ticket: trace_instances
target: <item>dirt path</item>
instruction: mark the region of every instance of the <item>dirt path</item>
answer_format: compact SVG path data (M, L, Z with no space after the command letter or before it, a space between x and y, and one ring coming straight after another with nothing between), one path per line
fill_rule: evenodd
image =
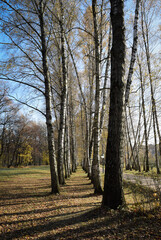
M126 173L123 173L123 178L128 181L130 181L137 184L144 185L144 186L149 187L157 191L161 191L161 178L158 178L154 177L156 178L147 177L139 175L135 175Z
M39 179L27 176L22 177L18 176L11 181L5 181L0 183L0 240L11 239L21 240L24 239L39 239L43 240L50 239L59 240L68 239L72 240L85 239L137 239L161 239L161 233L160 210L154 214L153 212L144 213L125 211L109 211L100 207L101 205L102 196L93 195L93 188L85 173L79 168L77 173L72 174L71 178L67 181L65 186L61 187L61 195L54 196L49 194L50 190L50 181L49 177L43 177Z

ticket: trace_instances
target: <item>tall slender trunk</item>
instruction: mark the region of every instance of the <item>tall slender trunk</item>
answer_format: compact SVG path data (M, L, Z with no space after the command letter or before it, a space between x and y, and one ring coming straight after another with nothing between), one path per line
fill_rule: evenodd
M128 170L132 170L131 165L130 157L129 152L129 146L128 135L127 130L128 132L128 127L127 129L125 128L126 143L126 158L125 169ZM125 123L127 127L127 120L125 116Z
M5 124L4 122L1 136L1 144L0 157L3 155L4 151L4 147L5 143L4 145L5 134L6 130Z
M71 145L70 141L70 137L69 124L69 115L67 118L68 123L67 124L67 131L66 129L67 133L66 135L67 143L66 155L67 165L67 177L70 177L71 171L71 158L70 145Z
M133 150L132 149L133 153L133 165L132 163L133 169L141 171L139 170L141 170L140 167L138 151L139 147L138 146L138 141L137 136L139 133L140 124L141 116L142 111L139 111L139 118L137 128L136 134L135 132L133 122L131 111L129 106L129 114L130 120L132 131L134 141Z
M92 129L93 121L92 113L93 111L93 74L91 72L92 68L91 67L93 59L92 59L90 55L89 54L88 69L88 75L90 88L89 92L90 90L89 97L89 142L88 146L89 150L88 148L89 157L88 172L88 176L91 180L91 162L92 164L91 155L91 149L92 151L91 142ZM89 51L90 53L90 48Z
M103 47L103 12L104 0L101 1L100 17L99 32L100 39L99 50L100 59L102 59ZM101 65L102 65L100 60L100 72L102 70Z
M131 159L134 159L134 154L131 140L130 133L129 125L128 121L127 112L127 106L125 106L125 113L126 125L127 135L127 139L129 143L131 152L131 154L129 158L129 161L128 170L132 170L132 163Z
M68 178L68 174L67 159L67 143L68 145L67 140L67 127L65 124L65 130L64 145L64 155L63 153L64 159L64 171L65 173L64 176L66 180Z
M106 156L106 160L105 179L104 184L103 205L104 205L112 209L117 209L121 205L123 205L124 199L123 195L122 182L122 169L121 165L123 161L124 135L124 79L125 57L125 38L124 15L124 0L110 0L111 4L111 18L113 33L113 38L111 54L111 80L110 103L109 117L108 134Z
M48 139L49 161L50 163L51 183L51 192L55 194L58 193L59 193L60 189L59 188L59 184L57 170L57 166L55 153L54 136L52 121L52 110L51 105L52 107L51 98L51 86L48 69L47 58L47 48L45 34L44 24L44 20L43 13L44 13L43 6L43 0L40 0L39 18L40 22L41 34L42 54L43 74L44 74L45 86L45 90L46 110L46 120Z
M60 18L59 22L60 26L61 42L61 52L62 70L62 80L61 99L60 120L59 128L58 145L58 167L59 183L61 184L65 184L64 171L64 166L63 162L64 156L64 147L65 129L65 121L67 102L67 74L65 58L65 46L64 25L64 9L63 4L61 0L59 0L60 6Z
M71 159L70 144L71 146L70 139L70 131L69 126L70 128L70 123L69 108L69 95L67 95L67 105L66 120L66 157L67 173L67 177L70 177L71 171Z
M92 0L92 10L93 14L94 30L94 34L95 54L95 79L96 83L95 96L95 108L94 123L93 125L94 129L93 134L94 132L94 142L93 153L92 172L92 180L94 185L95 191L95 193L102 193L101 181L100 176L100 159L99 155L100 137L100 87L99 68L99 47L98 30L97 21L96 6L97 2L96 0Z
M151 94L152 110L153 118L153 122L154 138L156 143L156 130L157 128L157 131L159 139L159 147L160 157L161 155L161 136L159 127L157 111L156 107L156 103L154 95L153 83L151 67L150 51L149 48L149 38L148 29L146 21L145 20L145 24L146 28L144 30L144 24L145 16L144 18L145 11L143 14L143 5L142 8L141 17L142 33L144 44L145 49L146 53L146 56L148 71L150 83ZM157 173L160 174L159 163L157 155L157 152L156 155L156 163ZM155 124L154 122L155 120ZM155 128L156 126L156 129Z
M142 73L142 69L141 64L138 58L139 71L140 75L141 90L142 104L143 112L144 128L145 145L145 171L148 172L149 170L149 160L148 151L149 153L148 146L148 141L147 126L146 115L145 108L144 93L143 78Z
M93 139L94 131L92 117L93 119L92 115L93 111L93 106L92 108L93 103L91 101L90 110L90 121L89 125L90 123L89 139L89 158L91 159L91 163L92 165L92 161L91 157L92 158L93 145L94 141ZM94 100L94 94L93 90L94 82L94 77L95 73L94 68L95 62L94 64L94 59L93 56L91 60L92 66L92 78L90 90L90 93L92 101ZM91 175L91 179L92 181L92 177Z
M86 131L85 138L86 143L85 144L85 157L84 162L85 160L85 164L84 166L86 171L88 172L89 167L90 168L89 151L89 131L88 116L87 105L84 94L82 89L81 82L80 80L78 71L76 65L73 54L69 45L67 38L66 39L66 40L68 47L69 52L72 59L73 63L77 78L78 82L79 89L81 94L81 97L83 102L83 106L85 114Z
M134 19L133 34L133 43L131 57L130 65L128 75L126 87L125 98L125 103L127 104L129 98L130 88L132 82L132 78L134 66L136 59L137 50L138 34L138 26L139 12L140 0L136 0L135 15Z
M84 130L84 126L83 111L83 106L82 105L83 105L81 101L81 106L80 105L81 109L81 128L82 140L82 144L84 151L83 152L84 156L83 154L82 165L82 167L84 171L88 171L86 169L86 153L85 148L86 150L85 143Z
M70 144L69 129L69 120L68 109L67 111L66 118L65 131L64 146L64 158L65 174L65 178L69 178L70 176L71 171L70 170Z
M69 91L69 99L70 97L69 106L69 115L70 131L70 148L71 156L72 168L72 172L75 172L77 168L77 164L76 149L75 133L74 116L73 106L73 102L72 91L71 86L70 84Z
M105 77L103 89L103 93L102 106L100 116L100 135L102 132L104 119L106 107L107 101L107 86L108 74L110 65L110 61L111 45L111 24L110 22L109 37L108 48L107 59L105 71Z
M58 120L57 111L55 110L57 110L56 106L56 102L54 96L54 94L52 88L51 88L52 102L53 107L54 111L55 119L56 124L56 128L59 129L59 125Z
M155 157L156 165L157 173L160 174L159 163L158 155L157 146L157 139L156 132L155 117L154 112L152 113L153 119L153 125L154 137L155 151Z

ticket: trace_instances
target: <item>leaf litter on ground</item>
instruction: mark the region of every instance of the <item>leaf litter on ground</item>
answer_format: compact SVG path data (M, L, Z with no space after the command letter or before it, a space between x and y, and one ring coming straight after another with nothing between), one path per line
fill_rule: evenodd
M125 193L128 209L111 210L101 207L102 196L94 194L93 186L87 176L80 167L77 172L72 174L70 179L66 180L66 184L61 187L61 195L50 195L50 174L41 175L41 173L34 176L33 171L31 176L28 175L18 174L11 178L8 178L0 183L0 239L14 239L18 240L27 239L63 239L83 239L138 239L161 239L161 210L160 206L146 210L142 210L140 205L135 204L130 200L129 195ZM124 190L129 193L129 188Z

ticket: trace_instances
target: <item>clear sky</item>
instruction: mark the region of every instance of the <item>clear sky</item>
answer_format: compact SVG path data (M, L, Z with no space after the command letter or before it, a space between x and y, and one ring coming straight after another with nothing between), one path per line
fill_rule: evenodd
M130 47L130 45L132 38L133 33L132 24L131 25L129 24L133 19L135 8L135 1L131 0L127 0L126 2L125 0L125 17L126 29L127 43L127 47ZM27 96L27 98L33 98L32 93L29 89L30 88L25 88L22 86L18 88L16 87L19 85L12 83L10 85L9 83L10 89L10 95L14 95L13 96L22 100L25 100L25 97L23 96ZM0 44L0 62L3 61L8 58L7 52L3 44ZM153 17L155 17L155 21L153 23L153 28L154 32L157 32L157 29L161 23L159 11L158 12L158 17L156 13ZM43 109L44 107L44 103L40 100L33 99L30 103L34 104L34 106L37 106L41 108L39 109ZM158 41L153 41L154 44L155 42L155 52L160 52L161 54L161 41L158 37ZM41 115L32 110L32 114L31 114L33 118L38 120L42 119L43 121L44 117L41 118ZM0 43L7 43L8 39L0 32ZM24 107L23 109L22 107L22 112L31 112L31 109ZM84 4L82 8L82 13L84 13L85 7L87 5L84 1ZM87 4L88 2L91 6L91 1L87 1ZM160 34L158 31L158 35ZM158 36L154 37L157 38L157 37ZM152 8L151 11L153 10Z

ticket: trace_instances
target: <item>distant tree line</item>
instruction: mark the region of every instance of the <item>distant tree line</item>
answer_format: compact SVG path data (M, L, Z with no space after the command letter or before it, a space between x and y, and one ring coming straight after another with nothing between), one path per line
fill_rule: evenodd
M21 114L18 106L4 94L5 95L1 95L0 108L0 150L0 167L17 167L21 166L34 165L49 164L49 160L47 143L46 126L43 124L37 123L32 121L27 117Z

